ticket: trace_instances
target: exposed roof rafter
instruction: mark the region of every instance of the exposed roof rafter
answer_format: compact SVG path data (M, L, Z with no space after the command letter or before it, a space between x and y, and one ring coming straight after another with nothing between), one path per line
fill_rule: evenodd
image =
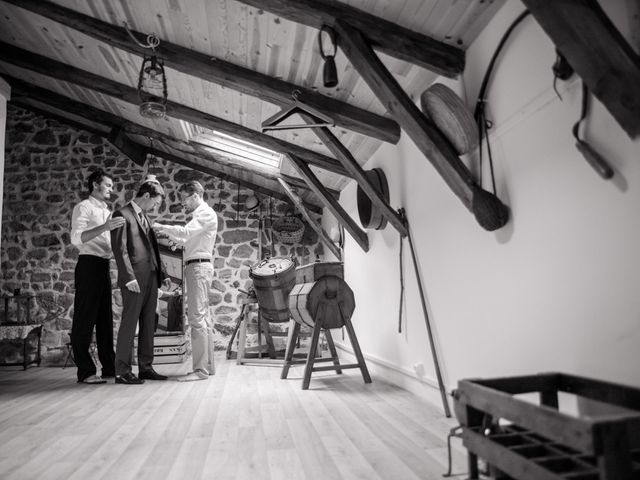
M190 160L143 144L122 136L124 132L135 135L140 135L153 138L163 142L174 142L178 144L182 141L140 125L130 122L115 115L44 89L7 76L3 76L12 87L12 103L40 114L47 115L57 120L102 136L111 142L119 142L119 146L113 145L128 156L132 154L137 155L142 151L186 167L236 183L260 193L288 202L290 198L278 191L254 183L215 168L216 161L215 157L205 155L199 152L189 153L210 162L211 166L205 166ZM100 123L112 131L101 131L89 126L34 106L28 101L34 101L59 110L64 109L67 113L84 118L93 123ZM288 176L283 176L288 183L293 183L298 187L307 187L302 181ZM316 213L322 213L322 207L314 204L305 203L306 208Z
M367 41L379 51L394 57L426 68L436 73L449 77L455 77L464 71L465 61L465 52L458 48L401 26L335 0L238 0L241 2L270 12L292 21L320 29L324 24L333 27L338 19L359 30L366 37Z
M131 104L137 105L139 101L137 89L74 67L22 49L0 41L0 60L34 71L47 76L75 84L100 93L108 95ZM325 155L256 131L238 124L225 120L178 103L169 101L167 105L167 115L179 119L211 129L217 130L284 154L295 154L307 162L320 168L345 176L350 176L338 161Z
M432 164L441 176L468 209L472 209L474 179L469 170L459 157L450 144L431 122L430 123L385 67L362 34L348 24L338 20L335 25L341 48L365 81L414 142L418 148Z
M591 92L599 99L628 135L632 139L640 136L640 58L609 18L596 0L567 0L560 2L549 2L538 0L523 0L524 5L528 8L554 44L585 83Z
M298 173L319 198L321 198L325 206L336 218L365 252L369 251L369 242L367 233L359 227L338 201L330 195L317 177L303 160L290 153L287 157Z
M307 104L331 117L337 126L391 143L397 143L400 137L400 128L395 121L291 83L286 82L225 61L163 40L158 50L166 66L176 70L223 86L280 106L287 106L291 101L291 96L295 89L299 91ZM38 0L2 0L38 14L118 48L136 55L141 55L140 48L133 42L125 28L114 25L48 1ZM142 38L146 35L134 32Z
M375 188L366 176L365 172L348 150L328 128L316 128L314 131L317 136L338 159L356 181L359 186L372 203L399 233L404 237L408 234L407 228L405 223L398 214ZM300 114L306 123L313 123L314 119L310 115L304 114Z
M303 202L290 185L283 179L277 179L285 192L303 216L311 228L318 234L319 238L340 261L343 258L340 250L331 239L329 236L319 223L315 219L310 216Z
M128 138L121 128L117 127L113 127L110 132L108 138L109 142L124 155L128 157L132 161L138 165L143 166L146 160L146 148L134 142Z

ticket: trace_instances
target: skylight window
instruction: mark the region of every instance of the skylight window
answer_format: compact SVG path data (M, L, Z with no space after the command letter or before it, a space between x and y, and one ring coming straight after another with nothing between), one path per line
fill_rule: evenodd
M192 141L199 143L212 152L220 154L256 169L268 171L272 173L279 172L282 161L282 154L273 151L259 146L247 141L238 139L223 133L201 127L189 128L185 126L185 131Z

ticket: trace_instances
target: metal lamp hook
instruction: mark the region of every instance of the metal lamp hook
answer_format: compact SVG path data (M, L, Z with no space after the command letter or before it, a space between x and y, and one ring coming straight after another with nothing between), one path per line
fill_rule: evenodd
M155 49L159 46L160 42L160 38L154 33L148 34L146 38L146 45L138 40L128 26L127 21L123 22L125 28L127 32L131 38L139 47L152 50L152 52L155 52Z

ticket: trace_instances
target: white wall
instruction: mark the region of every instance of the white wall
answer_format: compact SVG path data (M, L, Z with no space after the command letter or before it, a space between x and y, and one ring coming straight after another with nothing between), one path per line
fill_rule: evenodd
M0 219L2 214L3 204L3 196L4 174L5 157L4 154L7 111L7 101L10 100L10 92L11 90L9 84L0 77ZM2 223L0 220L0 241L1 243Z
M640 386L640 140L631 141L599 102L593 98L585 138L608 159L616 171L613 181L600 178L575 149L571 129L580 113L581 83L575 76L568 82L558 84L564 100L560 102L552 89L552 67L556 50L531 15L516 29L496 65L489 93L489 116L496 123L491 139L500 197L511 207L512 220L496 233L483 230L404 132L398 146L384 144L365 168L382 167L388 177L393 208L405 207L410 223L447 389L455 388L458 379L561 371ZM357 305L353 320L359 341L375 377L386 377L439 403L431 355L407 240L404 258L406 304L402 334L397 334L399 295L399 237L391 225L382 231L368 231L371 247L365 254L349 236L345 249L345 277L356 296ZM467 66L458 88L466 90L472 110L488 61L506 29L524 8L520 2L510 1L467 51ZM357 220L356 185L353 181L342 193L340 203ZM613 19L625 17L623 0L608 3ZM629 35L628 25L618 25L624 35Z

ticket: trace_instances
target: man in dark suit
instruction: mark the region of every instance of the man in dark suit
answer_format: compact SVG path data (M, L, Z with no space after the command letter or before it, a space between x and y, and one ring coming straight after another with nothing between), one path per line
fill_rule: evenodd
M121 217L125 218L125 227L111 231L111 244L118 269L118 284L121 290L123 307L121 322L117 337L115 367L116 383L125 384L143 384L145 379L154 380L167 380L166 376L158 374L152 367L153 358L155 318L159 286L164 276L162 270L157 240L146 214L161 205L164 195L164 191L156 179L147 179L140 187L134 199L128 204L113 214L113 218ZM139 323L138 346L138 377L132 371L133 347L136 327Z

